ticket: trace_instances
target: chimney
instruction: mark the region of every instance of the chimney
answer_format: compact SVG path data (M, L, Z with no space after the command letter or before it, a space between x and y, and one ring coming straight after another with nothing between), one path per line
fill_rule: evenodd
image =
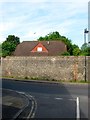
M47 41L48 46L50 43L50 41Z

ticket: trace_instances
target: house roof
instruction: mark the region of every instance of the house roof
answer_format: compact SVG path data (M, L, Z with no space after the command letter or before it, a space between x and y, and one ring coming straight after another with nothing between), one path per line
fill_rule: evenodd
M34 56L38 55L36 56L41 55L51 55L51 56L55 55L59 55L59 54L64 52L68 50L67 49L65 43L64 43L61 41L23 41L22 43L18 44L14 53L15 56ZM40 42L48 51L49 52L32 52L32 51Z

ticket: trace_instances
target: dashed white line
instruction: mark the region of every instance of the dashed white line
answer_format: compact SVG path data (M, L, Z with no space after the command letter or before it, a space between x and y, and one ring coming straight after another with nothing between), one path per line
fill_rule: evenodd
M63 98L54 98L57 100L63 100Z
M76 99L72 98L74 99L67 99L71 101L76 101Z
M73 99L67 98L54 98L57 100L65 100L76 101L76 99L72 98Z

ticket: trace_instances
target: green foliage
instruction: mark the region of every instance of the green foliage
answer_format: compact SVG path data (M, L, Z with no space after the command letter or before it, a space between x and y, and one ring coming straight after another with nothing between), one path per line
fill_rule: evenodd
M12 54L8 51L4 50L2 52L2 56L5 57L10 55Z
M78 46L74 44L74 46L71 41L72 40L70 40L64 36L62 36L58 33L60 32L55 31L57 32L54 32L50 33L44 37L41 37L37 40L40 41L49 41L53 40L51 41L56 40L61 41L65 43L67 46L67 52L62 54L63 55L73 55L73 51L75 55L79 55L79 48ZM76 51L77 53L74 52ZM77 47L78 49L76 49ZM76 50L74 50L75 48Z
M20 42L19 38L14 36L15 35L9 35L7 39L6 37L6 41L7 41L11 43L15 43L13 44L18 45Z
M79 48L78 45L74 44L72 45L73 49Z
M2 43L2 50L10 51L11 52L15 50L16 46L17 45L11 42L6 41Z
M70 53L69 52L65 52L61 54L64 56L70 56Z
M80 55L85 56L90 56L90 46L86 43L84 43L81 47L81 51Z
M74 48L73 51L73 55L76 56L80 55L80 51L81 52L79 48L77 47L78 48Z
M56 32L52 32L45 36L46 37L41 37L37 40L40 41L47 41L50 40L48 41L53 40L59 40L61 36L60 35L57 31Z
M5 56L3 57L11 55L14 50L15 50L16 46L20 43L19 38L14 36L15 35L9 35L8 38L5 39L7 40L2 43L2 56Z
M90 56L90 45L87 49L88 52L88 56Z
M87 49L88 45L89 44L85 43L81 46L81 50L83 51Z

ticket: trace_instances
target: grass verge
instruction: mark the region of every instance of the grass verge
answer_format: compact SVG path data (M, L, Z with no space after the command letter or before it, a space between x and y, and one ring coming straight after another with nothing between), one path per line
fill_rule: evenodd
M33 81L31 80L36 81L38 81L45 82L43 81L48 82L52 82L65 83L75 83L79 84L79 83L83 84L90 83L90 81L86 81L86 82L83 80L77 81L73 80L69 80L67 81L61 80L49 79L42 77L44 78L33 77L29 78L27 77L23 78L19 77L15 77L11 76L13 77L3 77L0 79L4 78L2 79L11 79L25 81L25 80L28 81Z

